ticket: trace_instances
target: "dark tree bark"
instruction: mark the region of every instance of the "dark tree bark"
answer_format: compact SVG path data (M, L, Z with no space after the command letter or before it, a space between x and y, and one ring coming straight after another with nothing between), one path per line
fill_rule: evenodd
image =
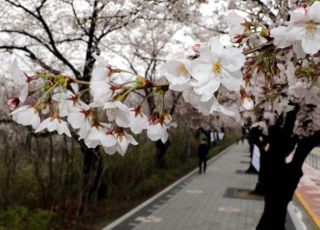
M285 226L288 204L292 199L295 190L303 174L302 167L304 160L311 151L320 141L320 132L316 132L311 136L298 140L292 134L298 108L288 113L286 118L280 117L277 123L269 128L269 149L265 154L265 206L262 216L256 229L259 230L269 230L271 229L284 230ZM290 163L286 163L286 157L295 149L293 158Z
M99 147L92 149L88 148L83 141L80 141L81 150L83 155L83 163L81 183L82 187L81 202L80 208L80 212L81 214L84 210L84 205L82 205L90 202L88 201L95 201L97 198L97 192L99 188L100 181L101 175L103 168L103 161Z
M170 145L170 141L169 140L165 143L161 143L163 142L160 140L156 141L155 144L156 148L155 153L155 164L156 168L161 169L165 168L166 164L165 159L165 155Z
M268 143L267 136L263 135L263 131L257 127L255 127L251 129L252 134L252 140L253 144L257 146L259 148L260 154L260 168L258 174L258 180L255 189L250 193L257 195L264 195L265 193L266 175L267 177L266 166L266 159L267 153L266 148ZM252 155L251 158L252 160Z

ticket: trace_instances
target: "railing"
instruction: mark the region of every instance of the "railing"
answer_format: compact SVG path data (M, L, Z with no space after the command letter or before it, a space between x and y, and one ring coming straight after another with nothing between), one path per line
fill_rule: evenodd
M316 169L319 169L320 171L320 155L316 154L312 152L311 152L307 158L306 159L305 163L306 163L312 167Z

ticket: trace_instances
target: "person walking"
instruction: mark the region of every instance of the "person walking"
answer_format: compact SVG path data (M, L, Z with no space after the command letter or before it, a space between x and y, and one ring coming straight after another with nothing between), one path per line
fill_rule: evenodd
M202 140L201 138L200 144L198 148L199 166L199 174L207 172L206 171L207 162L207 158L209 147L209 146L206 139L204 137Z

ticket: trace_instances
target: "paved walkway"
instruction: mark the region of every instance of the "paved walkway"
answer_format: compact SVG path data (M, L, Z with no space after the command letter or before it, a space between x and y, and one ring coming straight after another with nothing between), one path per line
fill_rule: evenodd
M191 173L181 180L155 197L140 206L123 217L112 223L103 229L126 230L132 229L137 230L253 230L257 224L261 215L263 208L263 200L258 200L253 197L249 199L232 198L235 194L240 197L246 194L245 190L253 190L257 181L257 176L246 174L239 172L247 169L249 164L249 159L248 146L239 144L231 146L218 156L210 161L206 174L198 175L197 170ZM293 225L286 228L289 230L295 229Z
M317 229L320 229L320 170L320 147L316 147L311 153L308 157L305 164L303 165L303 169L304 175L301 179L295 194L299 201L305 209L310 216L316 226Z

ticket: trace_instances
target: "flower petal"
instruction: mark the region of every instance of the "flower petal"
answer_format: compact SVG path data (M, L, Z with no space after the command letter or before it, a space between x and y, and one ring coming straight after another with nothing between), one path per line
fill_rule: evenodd
M242 75L241 71L231 72L225 71L227 70L222 70L222 75L221 73L220 79L222 83L228 90L235 91L239 90L242 83L243 78Z
M320 21L320 2L314 2L308 10L308 14L309 18L313 20L314 21L319 23Z

